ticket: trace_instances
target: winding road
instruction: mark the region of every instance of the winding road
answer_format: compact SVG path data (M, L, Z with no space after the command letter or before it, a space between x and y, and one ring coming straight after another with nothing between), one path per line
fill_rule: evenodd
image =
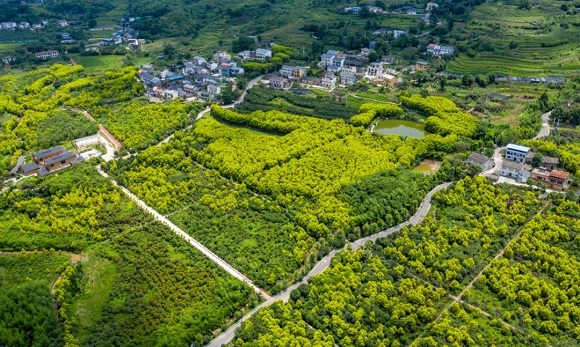
M331 265L331 259L342 249L335 249L319 261L304 278L268 300L262 303L240 319L221 334L209 343L206 347L219 347L230 342L235 336L235 331L248 319L260 309L270 305L277 300L288 301L290 297L290 293L301 285L306 283L311 278L321 273ZM433 188L426 196L414 215L404 222L400 224L377 233L357 240L350 244L351 249L356 250L361 248L368 242L376 242L377 239L385 237L398 231L407 226L419 224L426 216L431 206L431 199L436 192L449 187L452 183L445 183Z
M549 117L551 116L552 110L548 112L544 113L541 118L542 118L542 126L540 132L533 138L536 139L548 136L550 134Z

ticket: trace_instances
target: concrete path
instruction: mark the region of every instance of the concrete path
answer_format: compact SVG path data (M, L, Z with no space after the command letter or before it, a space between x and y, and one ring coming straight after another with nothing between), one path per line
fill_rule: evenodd
M542 116L542 126L540 131L534 138L534 139L538 139L543 137L547 137L550 133L549 118L551 115L552 111L551 111L544 113Z
M219 347L232 341L235 336L235 331L247 320L261 308L271 305L277 300L281 300L285 302L289 300L291 292L302 284L306 284L309 279L321 273L329 267L332 259L341 249L335 249L319 261L302 280L295 283L282 292L276 295L270 299L264 302L251 311L210 342L206 347ZM425 217L431 206L431 199L436 192L449 187L452 183L446 183L438 186L431 190L425 197L423 201L414 215L406 221L398 225L369 236L354 241L350 245L354 251L362 247L368 242L375 242L377 239L382 238L399 231L406 226L419 224Z
M103 176L109 178L112 183L121 189L124 194L141 208L153 216L158 221L167 226L179 236L185 239L190 244L196 248L211 260L226 271L226 272L249 285L266 300L271 300L271 296L269 295L262 289L253 284L253 282L233 267L213 253L203 245L170 221L132 193L126 188L120 185L114 180L110 178L108 174L103 171L100 166L97 166L97 171Z

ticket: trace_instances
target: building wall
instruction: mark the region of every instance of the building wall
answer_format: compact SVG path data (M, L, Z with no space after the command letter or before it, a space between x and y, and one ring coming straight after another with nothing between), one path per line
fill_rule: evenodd
M527 154L528 153L517 151L507 149L505 158L508 160L519 162L521 163L524 162Z

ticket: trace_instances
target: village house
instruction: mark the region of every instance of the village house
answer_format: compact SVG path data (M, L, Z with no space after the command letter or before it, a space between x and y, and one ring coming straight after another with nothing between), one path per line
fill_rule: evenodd
M2 62L5 64L10 64L12 62L16 61L16 56L6 56L2 57Z
M58 23L59 26L64 27L68 26L70 24L66 21L68 20L63 19L61 20L59 20Z
M4 30L12 30L17 28L17 24L14 22L3 22L0 24L0 28Z
M252 58L253 54L254 53L248 50L246 50L237 54L238 57L243 60Z
M341 71L340 76L340 85L343 87L348 87L356 83L357 82L356 73L357 71L355 67L346 67Z
M224 61L231 61L231 55L224 51L219 51L213 55L213 60L217 62L218 63L220 63Z
M290 88L291 84L291 82L287 79L282 77L274 76L269 79L269 86L276 89L286 89Z
M380 85L384 86L391 89L397 88L396 87L399 82L399 78L393 75L385 73L380 73L382 74L378 75L377 84Z
M534 169L531 174L531 178L536 181L543 183L549 188L554 190L563 191L567 191L569 187L569 173L564 171L538 169Z
M486 171L494 167L494 161L482 154L478 153L472 153L467 159L467 163L479 166L482 170L482 171Z
M456 52L455 51L454 47L448 46L443 46L433 43L432 43L427 46L427 53L436 57L440 57L448 55L452 55Z
M403 30L393 30L393 36L394 38L398 38L405 35L408 35L408 32Z
M543 156L539 166L547 170L553 170L558 168L559 163L559 159L556 157L547 156ZM533 159L535 158L536 154L532 151L530 150L527 154L525 158L525 163L529 165L532 165Z
M332 73L327 71L321 80L321 85L323 88L330 89L334 88L337 82L337 80L336 76Z
M30 23L26 22L21 22L18 24L18 28L21 29L30 29Z
M320 86L322 85L322 81L321 78L313 77L309 76L305 76L301 79L300 83L304 85L313 86Z
M280 75L285 76L283 77L298 78L296 79L303 77L306 73L306 68L304 67L299 66L283 65L280 71Z
M385 63L386 64L393 64L395 61L395 57L391 55L386 55L381 57L381 62Z
M341 52L333 50L330 50L326 53L321 55L321 65L325 67L332 65L334 57L341 56L342 54Z
M376 62L375 62L368 64L366 74L369 76L375 76L379 75L383 73L383 64Z
M390 33L390 30L386 28L382 28L378 29L371 33L374 35L380 36L381 35L386 35Z
M513 144L509 144L506 146L506 150L505 159L511 161L522 163L524 163L527 155L530 150L528 147Z
M264 61L269 59L272 58L272 51L268 49L259 48L255 50L255 59Z
M369 63L368 57L368 54L363 54L361 51L361 54L357 55L344 55L344 61L343 65L345 66L349 66L362 67ZM341 66L336 65L341 68L343 67ZM367 49L362 49L365 50Z
M41 59L48 59L57 57L60 54L58 50L48 50L50 51L45 51L39 52L35 54L36 58Z
M429 63L426 61L422 60L418 60L414 66L414 69L417 71L421 71L425 70L429 68Z
M500 174L503 176L515 179L524 182L528 179L530 175L529 171L524 169L524 164L521 162L512 161L508 160L503 160L502 162Z

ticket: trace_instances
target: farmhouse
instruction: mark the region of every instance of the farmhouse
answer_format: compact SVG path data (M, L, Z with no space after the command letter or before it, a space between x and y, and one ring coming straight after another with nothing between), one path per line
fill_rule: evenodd
M534 169L531 174L531 178L536 181L546 184L548 188L560 191L564 191L568 190L569 186L569 173L564 171L538 169Z
M14 56L6 56L2 58L2 62L5 64L9 64L14 61L16 61L17 58Z
M255 59L260 60L266 60L271 58L272 56L272 51L268 49L258 48L260 49L256 49L255 54Z
M269 81L269 86L276 89L288 89L291 85L290 81L288 79L280 77L274 76L276 77L271 77Z
M454 47L448 46L443 46L433 43L432 43L427 46L427 53L437 57L440 57L448 55L452 55L456 52L455 51Z
M337 80L336 76L332 73L327 71L321 81L321 85L323 88L332 89L336 84Z
M530 173L526 170L524 170L524 163L507 160L504 160L502 163L500 174L503 176L520 180L520 181L525 182L529 177Z
M559 159L556 157L547 156L543 156L539 166L547 170L552 170L557 169L557 168L559 164ZM534 159L536 155L533 151L529 151L525 159L525 163L529 165L532 165L533 159Z
M403 30L393 30L393 36L394 38L398 38L405 35L408 35L408 32Z
M522 163L524 163L527 155L530 150L528 147L512 144L508 144L506 148L506 152L505 159L511 161Z
M473 164L478 166L483 170L481 171L486 171L490 169L494 166L494 162L489 158L486 156L479 153L472 153L468 158L466 162L470 164Z
M422 60L418 60L415 65L414 68L415 70L420 71L426 70L429 66L429 63L426 61Z
M58 50L48 50L50 51L45 51L39 52L35 54L36 58L41 59L48 59L57 57L60 54Z
M37 173L41 167L37 164L33 162L33 163L26 164L21 166L20 168L20 172L25 176L29 176Z

